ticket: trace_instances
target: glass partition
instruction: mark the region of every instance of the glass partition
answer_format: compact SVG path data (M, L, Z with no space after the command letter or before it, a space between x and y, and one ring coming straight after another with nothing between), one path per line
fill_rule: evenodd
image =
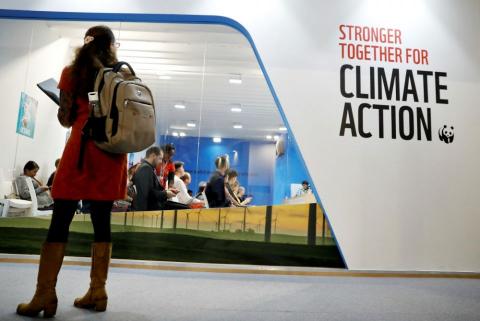
M2 164L3 198L15 192L8 185L21 171L25 162L32 159L40 164L39 179L45 181L54 169L54 162L61 154L69 132L56 121L56 104L35 87L37 83L50 78L58 79L63 67L71 62L75 49L83 44L83 35L91 25L106 24L113 30L120 45L117 52L119 60L129 62L142 80L153 92L156 111L156 146L170 144L175 147L174 161L181 161L192 179L185 181L193 197L203 197L198 193L216 170L215 161L220 155L228 158L231 170L238 172L237 183L231 182L227 191L241 202L220 208L187 205L191 209L142 212L131 211L127 200L118 200L111 220L114 239L122 241L117 257L141 259L167 259L187 261L291 265L344 266L323 212L310 188L309 176L292 136L284 122L249 42L239 31L226 26L216 25L161 23L46 21L10 20L0 19L1 29L16 33L21 42L5 38L1 45L0 80L3 84L12 78L12 90L7 92L9 109L8 131L14 132L4 142L13 156ZM31 239L41 239L48 224L49 215L27 213L2 212L0 251L30 253L39 248ZM22 91L38 102L34 137L15 134L12 123L17 121L18 103ZM72 223L72 232L81 239L92 233L87 210ZM129 167L139 163L146 154L142 152L128 154ZM156 244L161 238L166 252L158 251L146 245L142 237ZM22 228L29 245L24 245L12 229ZM86 254L80 247L74 254ZM195 251L188 242L199 245ZM145 251L131 251L138 246ZM265 250L273 254L264 257Z

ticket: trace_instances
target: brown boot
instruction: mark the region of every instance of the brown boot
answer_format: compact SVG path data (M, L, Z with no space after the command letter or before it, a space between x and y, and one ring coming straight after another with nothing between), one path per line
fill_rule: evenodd
M92 243L92 262L90 275L91 279L90 287L86 294L81 298L75 299L74 306L86 309L93 309L96 311L106 311L108 297L105 288L109 266L112 248L111 243L99 243Z
M29 303L23 303L18 305L17 310L17 314L32 317L37 316L42 311L45 318L54 316L57 308L57 298L55 288L58 274L62 264L64 256L66 243L55 243L45 242L42 247L40 258L36 291L32 299Z

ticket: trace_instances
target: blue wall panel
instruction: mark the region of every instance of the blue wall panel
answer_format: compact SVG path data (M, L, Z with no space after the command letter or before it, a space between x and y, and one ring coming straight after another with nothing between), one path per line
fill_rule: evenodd
M294 146L285 134L286 149L284 155L277 158L275 154L275 145L271 142L258 142L235 139L229 139L223 138L221 143L214 143L211 138L161 136L159 144L172 143L176 146L175 160L184 162L186 171L192 175L192 182L189 188L196 193L200 181L207 181L215 169L214 160L221 155L229 155L231 167L239 172L239 181L246 189L246 193L253 196L252 205L281 204L285 198L290 196L290 184L299 183L303 180L307 179L308 175Z

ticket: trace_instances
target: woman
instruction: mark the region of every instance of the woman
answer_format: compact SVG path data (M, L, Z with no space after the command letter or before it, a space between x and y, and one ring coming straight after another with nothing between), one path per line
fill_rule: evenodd
M247 198L243 201L241 200L238 192L240 187L238 180L238 172L232 169L227 172L225 182L225 194L227 198L230 202L230 207L243 207L247 206L250 202L252 198Z
M15 182L20 198L27 200L31 200L31 195L27 183L27 179L31 178L35 192L37 198L38 208L41 209L47 208L53 204L53 200L49 192L49 187L44 185L41 181L36 178L35 177L39 169L39 167L37 163L33 161L28 161L25 165L23 170L23 174L16 178Z
M242 206L241 202L237 196L234 190L235 186L239 183L237 182L238 174L236 170L231 169L227 171L225 181L225 193L226 197L229 201L230 205L230 207L238 207Z
M215 161L216 170L211 176L205 190L205 193L209 207L212 208L220 208L229 206L229 202L226 197L225 192L225 175L229 168L229 163L228 156L218 156Z
M89 308L104 312L107 305L107 294L105 288L111 252L111 238L110 223L113 200L124 198L126 194L127 178L127 160L125 154L110 154L99 149L92 140L87 140L81 170L77 165L81 142L81 131L88 118L89 108L87 93L93 91L96 71L105 66L112 66L117 62L116 53L116 42L112 31L107 26L94 26L86 32L83 46L78 49L72 64L64 69L58 86L60 90L60 101L59 120L62 112L70 106L76 107L76 111L71 135L66 145L53 183L52 196L55 202L51 222L46 241L42 247L35 295L29 303L20 304L17 309L18 315L35 316L43 310L44 317L50 317L56 314L57 302L55 287L58 273L61 267L68 238L69 226L73 217L79 200L88 200L91 204L90 214L94 230L94 241L91 252L92 258L90 287L84 296L75 300L74 305L80 308Z

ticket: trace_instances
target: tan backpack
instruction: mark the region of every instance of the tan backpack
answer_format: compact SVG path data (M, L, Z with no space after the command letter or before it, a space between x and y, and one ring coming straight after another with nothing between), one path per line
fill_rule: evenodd
M95 143L100 149L113 153L128 153L141 151L155 143L155 109L153 101L153 96L149 88L138 78L130 65L125 62L120 62L111 68L107 67L99 70L96 79L93 93L89 93L89 97L91 109L89 118L82 132L82 145L79 162L80 168L83 157L85 139L93 139ZM128 67L128 71L121 68L125 65Z

